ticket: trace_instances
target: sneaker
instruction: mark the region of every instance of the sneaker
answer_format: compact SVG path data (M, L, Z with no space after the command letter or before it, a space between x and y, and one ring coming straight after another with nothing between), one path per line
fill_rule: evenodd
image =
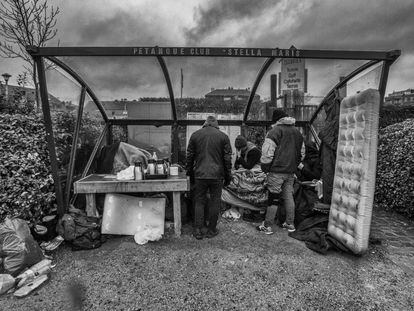
M289 231L287 232L292 232L296 231L295 226L292 224L287 224L285 221L282 226L282 227L287 229Z
M208 238L212 238L218 235L219 232L218 229L211 230L209 229L206 234L207 239Z
M193 236L198 240L199 240L203 239L203 235L201 229L198 229L198 228L194 230Z
M256 227L256 228L258 231L268 235L273 234L273 231L271 226L265 226L263 221L263 223L262 224Z

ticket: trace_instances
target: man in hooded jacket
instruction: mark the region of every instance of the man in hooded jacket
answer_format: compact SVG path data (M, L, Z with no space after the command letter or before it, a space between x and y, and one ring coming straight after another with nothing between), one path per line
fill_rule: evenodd
M278 209L283 204L286 211L286 220L282 226L290 232L295 231L294 223L295 209L295 205L293 195L293 190L294 176L301 161L304 154L303 136L295 126L296 120L288 116L284 110L280 109L275 109L272 116L272 120L274 124L272 128L267 134L262 147L261 167L264 172L268 172L267 180L268 194L268 205L265 220L261 225L257 226L257 230L266 234L273 234L272 226Z
M191 181L194 182L195 217L194 228L194 235L196 239L201 239L204 237L202 229L205 224L205 220L204 213L207 201L207 191L210 195L210 203L208 207L208 225L206 237L211 238L218 234L217 225L218 216L220 211L222 187L226 186L230 183L231 175L231 159L232 151L229 138L227 135L219 130L218 123L214 116L209 116L201 129L198 130L191 135L187 149L186 160L186 169Z

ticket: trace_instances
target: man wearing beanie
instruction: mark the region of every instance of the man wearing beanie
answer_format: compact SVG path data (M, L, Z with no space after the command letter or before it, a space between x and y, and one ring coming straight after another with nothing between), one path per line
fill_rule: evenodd
M201 239L205 236L210 239L218 234L217 225L218 217L220 210L223 181L225 186L230 183L231 175L231 158L232 152L229 137L224 133L219 130L218 123L214 116L209 116L202 127L191 135L187 149L186 158L186 169L192 183L194 183L195 216L194 227L194 235L196 239ZM210 192L210 203L207 207L207 192ZM202 229L207 223L207 231L204 236ZM208 219L205 219L205 211L208 207Z
M241 167L247 169L252 169L255 165L260 164L261 151L257 147L256 145L249 141L245 137L238 135L235 140L235 145L237 156L234 166L236 170Z
M275 109L272 116L273 127L267 134L262 147L261 165L264 172L268 173L267 179L268 195L268 204L265 221L256 229L266 234L273 234L272 227L278 208L284 205L286 212L286 220L282 226L290 232L295 231L294 223L295 209L295 205L293 197L293 191L294 175L302 158L302 151L303 139L302 135L295 126L296 120L288 116L284 110L280 109Z

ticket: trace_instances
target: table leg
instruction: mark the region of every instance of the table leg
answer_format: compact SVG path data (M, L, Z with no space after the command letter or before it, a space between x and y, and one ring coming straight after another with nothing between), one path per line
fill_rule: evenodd
M91 193L93 194L86 194L86 210L87 216L91 216L95 217L97 216L96 203L95 194Z
M174 217L174 221L175 235L179 237L181 234L181 207L180 196L180 192L176 191L174 191L173 194L173 205Z

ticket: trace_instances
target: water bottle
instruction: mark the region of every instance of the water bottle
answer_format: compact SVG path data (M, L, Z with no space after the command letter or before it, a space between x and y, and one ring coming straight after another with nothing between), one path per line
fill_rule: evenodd
M28 283L34 279L36 277L40 275L48 274L49 273L51 269L51 265L52 261L48 259L44 259L16 277L16 281L18 282L17 287L20 287Z

